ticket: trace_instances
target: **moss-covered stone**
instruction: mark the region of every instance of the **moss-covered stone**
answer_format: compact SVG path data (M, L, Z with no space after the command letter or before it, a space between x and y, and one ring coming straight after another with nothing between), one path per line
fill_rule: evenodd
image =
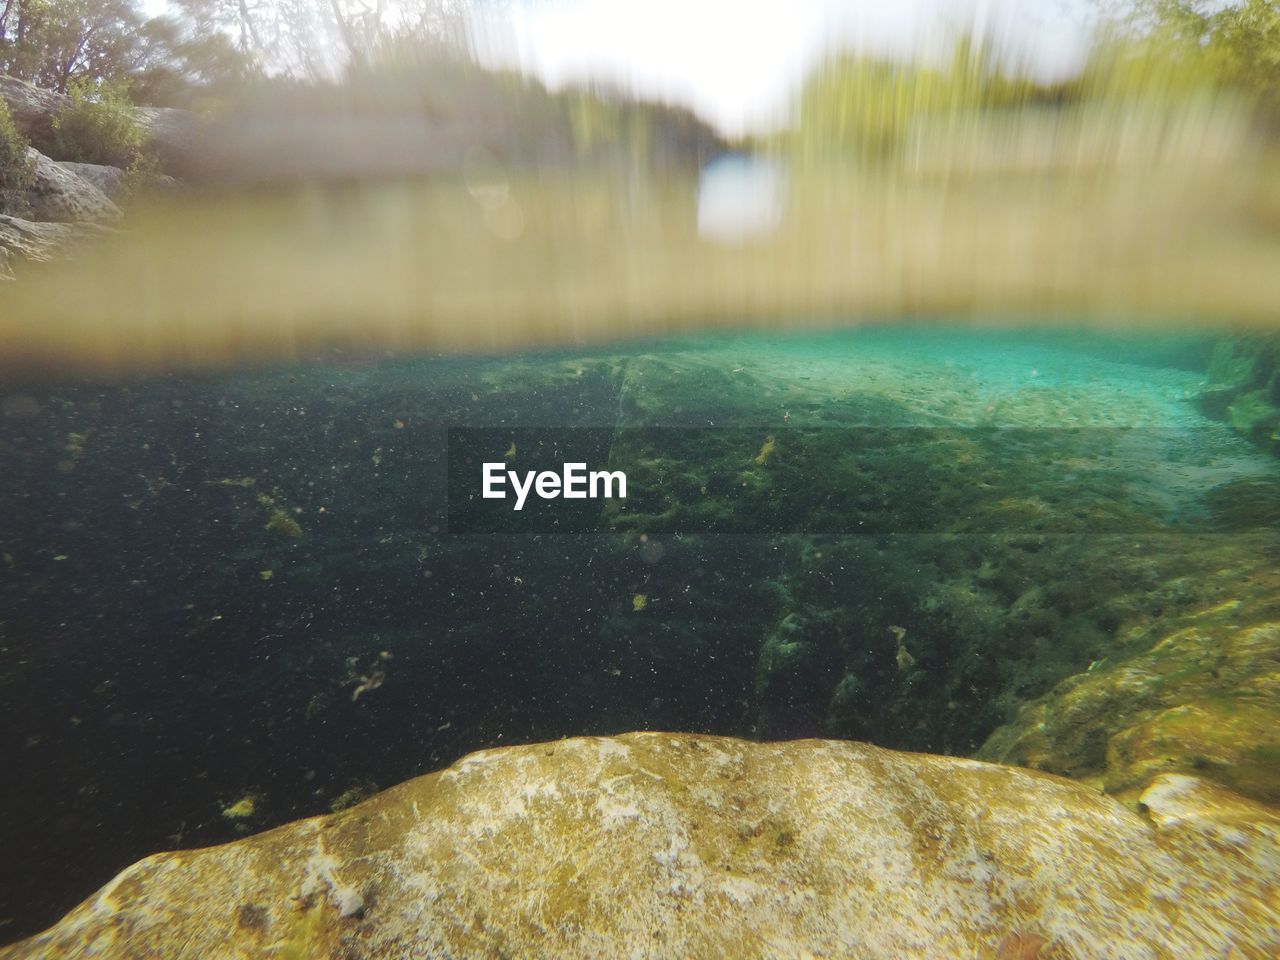
M1207 372L1207 382L1199 397L1200 406L1207 414L1230 424L1237 432L1273 452L1280 452L1277 430L1280 426L1280 337L1272 334L1228 337L1216 343Z
M1163 631L1140 631L1151 646L1136 655L1102 663L1062 682L1049 694L1021 710L1014 721L994 733L977 756L1056 772L1091 782L1123 798L1133 800L1158 773L1184 772L1212 778L1248 795L1273 803L1280 801L1280 625L1274 604L1259 601L1259 585L1253 585L1248 600L1233 599L1160 623Z
M1163 776L1142 795L1143 817L1076 783L1010 768L830 741L764 744L689 735L646 733L490 750L388 791L350 810L293 824L221 847L153 856L131 867L42 936L0 950L0 960L164 957L170 960L416 957L812 957L911 958L1007 956L1010 943L1034 943L1056 958L1131 957L1271 957L1280 946L1276 866L1280 859L1280 815L1191 777Z

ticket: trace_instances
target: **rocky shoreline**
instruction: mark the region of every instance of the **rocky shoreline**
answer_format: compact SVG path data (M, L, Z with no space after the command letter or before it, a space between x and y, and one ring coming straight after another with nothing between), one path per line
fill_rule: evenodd
M126 187L127 171L117 166L76 162L49 157L32 147L27 150L34 167L34 181L19 199L23 217L0 210L0 279L13 279L19 260L39 262L62 258L84 240L105 236L120 224L124 214L117 203ZM146 145L168 167L179 168L190 155L199 123L192 112L171 108L133 108L133 120L146 136ZM19 132L30 139L46 139L54 116L71 101L66 95L37 87L12 77L0 76L0 94ZM170 185L177 182L166 175L161 179Z

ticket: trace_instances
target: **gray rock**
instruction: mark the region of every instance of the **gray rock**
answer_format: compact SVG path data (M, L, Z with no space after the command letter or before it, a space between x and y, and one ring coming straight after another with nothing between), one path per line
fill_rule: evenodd
M58 258L77 242L109 233L109 228L87 223L67 223L35 222L8 215L0 214L0 279L13 279L13 263L20 259L39 262Z
M109 165L82 163L67 161L56 161L59 166L95 186L109 198L113 199L119 195L124 186L125 178L125 171L119 167Z
M31 140L44 141L51 135L52 116L71 99L64 94L38 88L24 81L9 76L0 76L0 98L5 101L18 129ZM167 164L182 164L189 158L200 124L196 116L188 111L171 108L142 107L134 109L134 119L148 135L150 145Z
M34 185L26 192L32 219L40 221L112 223L121 218L121 212L114 202L94 184L31 148L28 154L34 158L36 165Z
M56 161L58 165L96 186L111 200L123 202L125 190L129 188L127 171L115 166L64 161ZM161 173L147 175L145 184L133 187L149 193L166 193L178 190L181 184L174 177Z
M41 139L50 133L52 115L70 99L56 92L38 88L28 83L9 76L0 76L0 99L4 100L19 131L29 138Z

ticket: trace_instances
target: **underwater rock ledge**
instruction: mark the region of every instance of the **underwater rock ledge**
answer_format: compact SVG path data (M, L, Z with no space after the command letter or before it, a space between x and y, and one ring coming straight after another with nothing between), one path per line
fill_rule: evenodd
M298 822L219 847L154 855L130 867L46 933L0 950L0 960L91 956L103 958L630 957L843 957L1272 958L1280 945L1280 813L1186 775L1161 775L1142 796L1142 816L1078 783L1012 767L834 741L761 743L686 734L634 733L496 749L470 755L446 770L411 780L344 812Z

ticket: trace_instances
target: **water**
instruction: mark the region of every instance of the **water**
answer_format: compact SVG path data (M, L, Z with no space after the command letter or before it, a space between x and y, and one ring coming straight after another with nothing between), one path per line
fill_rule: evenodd
M1273 802L1276 704L1266 681L1280 642L1263 627L1276 615L1280 472L1273 457L1203 410L1212 338L1183 334L1128 337L950 329L940 324L812 334L737 334L484 358L378 357L333 351L293 366L117 381L12 381L3 389L0 442L0 741L7 785L0 798L0 940L42 929L133 860L159 850L208 845L345 805L480 748L634 729L702 731L765 739L823 736L1032 765L1082 779L1129 800L1151 766L1195 772ZM478 497L484 461L524 472L568 461L627 474L627 498L529 501L523 510ZM1173 709L1200 711L1190 733L1169 734L1160 718Z

